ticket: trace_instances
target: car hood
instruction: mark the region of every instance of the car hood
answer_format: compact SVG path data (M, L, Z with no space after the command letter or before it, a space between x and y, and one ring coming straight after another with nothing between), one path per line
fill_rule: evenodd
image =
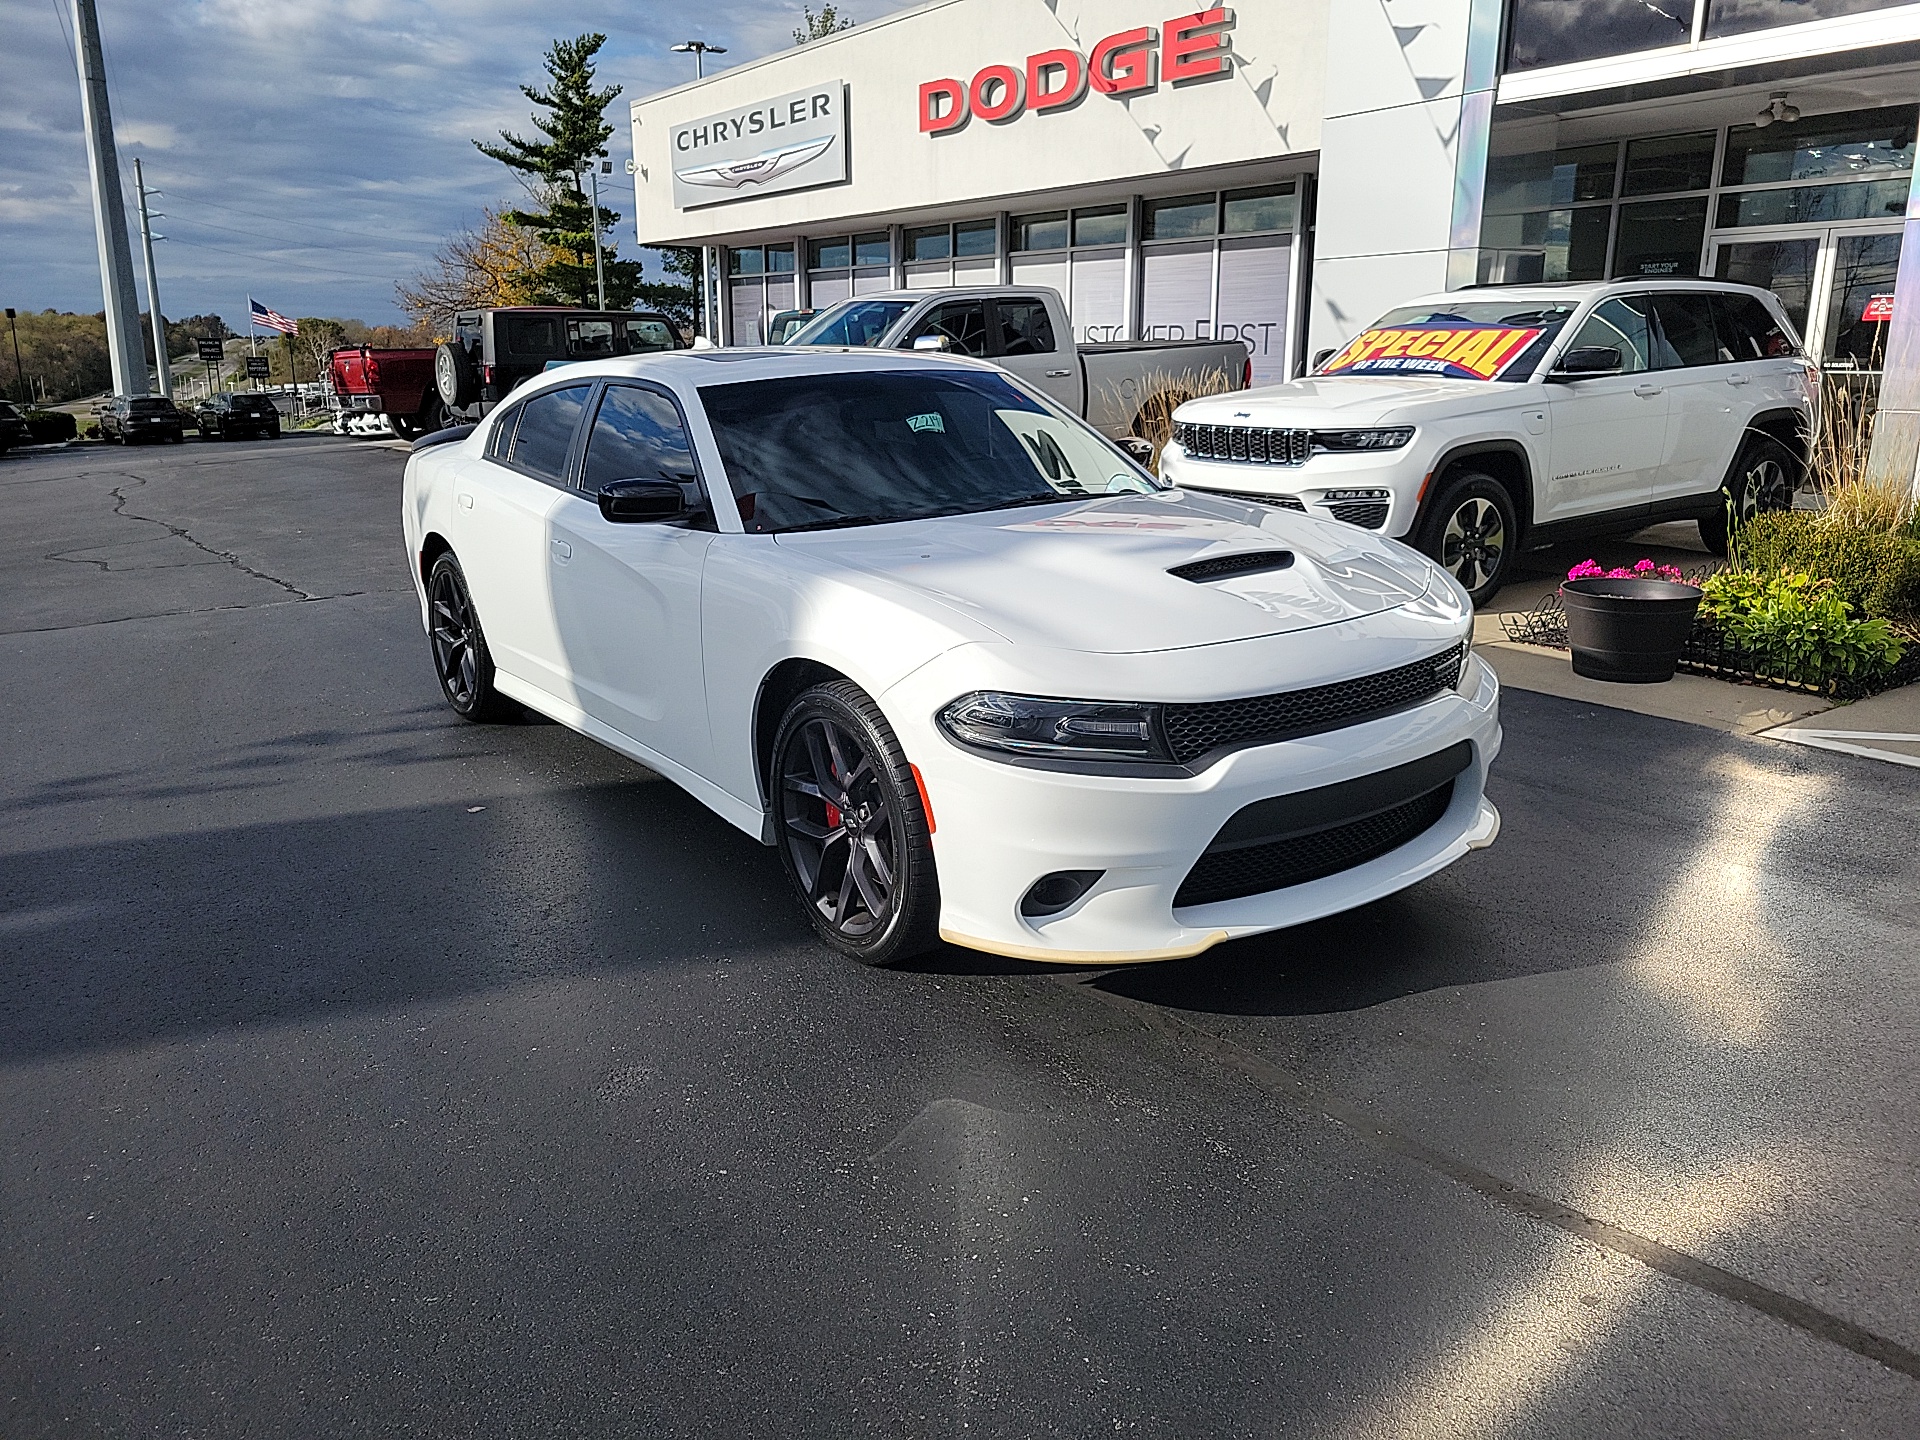
M1176 420L1195 423L1307 428L1359 425L1386 419L1416 419L1430 410L1457 412L1464 403L1477 409L1521 399L1520 386L1479 380L1388 376L1337 376L1314 379L1310 378L1224 396L1207 397L1186 402L1176 412Z
M781 547L852 580L900 597L903 591L961 613L1009 642L1097 653L1121 654L1179 649L1302 631L1377 613L1417 600L1437 582L1438 571L1411 551L1346 525L1193 491L1104 498L1086 502L778 536ZM1175 566L1254 552L1287 552L1286 567L1198 582L1168 573Z

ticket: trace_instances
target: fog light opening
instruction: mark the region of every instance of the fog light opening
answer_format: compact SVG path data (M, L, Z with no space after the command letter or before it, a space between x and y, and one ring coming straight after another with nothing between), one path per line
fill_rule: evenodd
M1019 913L1026 918L1041 918L1061 913L1082 898L1104 874L1104 870L1066 870L1048 874L1034 883L1023 897L1019 905Z

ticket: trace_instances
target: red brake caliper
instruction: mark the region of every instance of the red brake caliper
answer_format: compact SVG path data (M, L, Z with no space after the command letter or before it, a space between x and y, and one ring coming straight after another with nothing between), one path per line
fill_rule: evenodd
M827 825L830 830L838 828L842 825L842 817L840 809L832 803L823 801L825 808Z

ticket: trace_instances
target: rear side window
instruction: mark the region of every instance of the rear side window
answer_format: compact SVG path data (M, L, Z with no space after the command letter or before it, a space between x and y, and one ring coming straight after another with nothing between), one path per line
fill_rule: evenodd
M522 315L496 316L496 326L505 331L503 347L507 354L522 358L561 358L566 354L560 317L552 315Z
M1715 292L1712 303L1722 342L1738 360L1792 357L1798 352L1786 329L1761 300L1750 295Z
M662 394L638 387L615 385L605 390L590 434L581 488L596 495L605 484L620 480L693 482L695 474L688 436L674 403Z
M998 353L1007 356L1016 356L1053 353L1057 348L1045 303L1036 299L997 302L998 326Z
M912 348L915 341L922 337L946 336L953 352L983 359L987 352L987 323L985 303L981 300L949 303L938 306L915 327L904 343L905 348Z
M1602 303L1584 323L1574 337L1569 348L1606 347L1617 349L1620 355L1622 373L1638 373L1650 369L1651 344L1648 297L1642 296L1613 297Z
M1737 357L1721 345L1714 319L1711 297L1704 293L1662 293L1651 296L1657 321L1654 347L1655 369L1703 367L1732 362Z
M567 325L567 353L576 357L612 356L615 352L614 321L597 320L568 320Z
M634 354L678 349L676 338L669 324L665 320L651 319L632 319L624 322L625 336L625 347L623 353Z
M592 387L583 385L564 387L534 395L522 403L508 458L517 467L547 479L558 480L563 477L574 433Z
M496 415L493 428L490 433L486 451L488 457L504 462L509 458L515 431L520 417L520 407L516 406L505 412Z

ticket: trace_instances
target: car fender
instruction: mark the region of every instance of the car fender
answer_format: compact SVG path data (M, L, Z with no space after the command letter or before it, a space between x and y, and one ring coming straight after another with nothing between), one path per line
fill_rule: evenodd
M1508 456L1519 468L1519 493L1514 496L1522 534L1532 527L1535 505L1537 476L1540 472L1538 458L1533 453L1526 437L1495 432L1482 434L1472 438L1444 440L1430 467L1423 483L1419 506L1408 536L1417 536L1438 499L1446 473L1461 463L1482 456Z

